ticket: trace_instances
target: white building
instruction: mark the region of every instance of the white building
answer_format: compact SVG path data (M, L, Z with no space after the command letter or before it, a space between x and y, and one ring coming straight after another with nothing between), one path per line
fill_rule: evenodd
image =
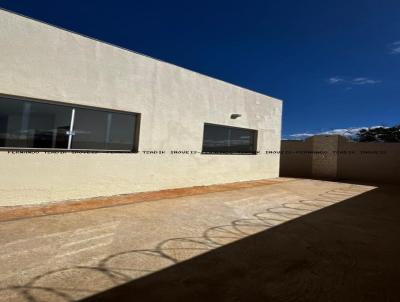
M0 11L0 206L55 201L147 191L271 178L279 175L279 156L265 156L265 150L280 150L282 101L154 59L5 11Z

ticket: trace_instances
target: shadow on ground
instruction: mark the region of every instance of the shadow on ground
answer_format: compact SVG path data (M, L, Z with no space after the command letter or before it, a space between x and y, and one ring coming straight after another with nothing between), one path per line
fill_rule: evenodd
M2 295L12 294L20 301L75 301L92 294L82 301L276 301L400 301L398 286L400 279L400 186L382 186L367 192L365 188L350 185L322 193L315 198L283 203L253 214L250 218L233 220L230 224L210 227L197 237L168 238L149 249L128 250L106 256L91 266L74 266L48 272L33 278L25 284L0 289L0 301ZM111 289L96 294L102 287Z
M390 301L400 301L400 187L392 186L384 186L292 220L216 249L196 257L82 300L86 302L99 301L248 301ZM238 221L236 225L247 225L278 222L269 217L267 212L254 215L259 219L246 221ZM278 221L280 215L287 218L297 213L288 205L275 217ZM313 206L311 201L305 204L298 212ZM204 242L212 245L212 239ZM156 249L153 253L160 253ZM169 261L174 262L173 257Z

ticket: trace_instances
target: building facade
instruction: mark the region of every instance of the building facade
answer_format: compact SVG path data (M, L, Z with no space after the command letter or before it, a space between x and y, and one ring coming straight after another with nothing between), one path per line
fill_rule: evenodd
M282 101L151 58L5 11L0 10L0 189L1 195L0 206L40 203L147 191L271 178L279 176L279 156L265 156L265 150L280 150Z

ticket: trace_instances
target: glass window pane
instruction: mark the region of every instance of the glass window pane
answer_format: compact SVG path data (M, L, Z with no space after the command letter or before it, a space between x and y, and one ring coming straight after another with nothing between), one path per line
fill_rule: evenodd
M249 153L254 152L254 131L250 130L242 129L236 129L232 128L231 130L230 128L231 133L230 138L230 152L245 153Z
M94 110L90 109L76 108L75 113L74 127L73 127L75 135L73 136L71 149L105 149L106 134L107 126L107 112Z
M65 106L54 105L6 98L0 98L0 147L42 148L67 148L68 140L66 133L69 127L71 116L71 109Z
M31 105L27 131L27 146L33 148L53 148L68 149L68 138L67 131L69 131L70 126L72 109L66 106L55 105L42 103L32 102Z
M28 101L4 97L0 97L0 147L17 148L35 148L58 149L68 149L69 133L73 106L48 104L43 102ZM106 150L110 150L133 151L135 142L135 128L137 119L137 115L132 113L123 113L92 109L80 108L75 108L75 114L72 141L71 149Z
M243 153L247 154L251 153L255 153L256 149L255 143L257 132L254 130L247 129L205 124L204 128L203 147L203 152L216 153Z
M106 149L111 150L132 150L134 146L134 140L136 120L136 116L131 114L112 113L108 113L107 131L106 140Z
M26 147L26 134L22 128L23 113L26 102L22 101L12 100L5 98L0 98L0 147ZM25 116L26 121L27 116Z
M221 127L209 125L205 125L204 130L203 152L229 152L229 129L225 127Z
M72 140L72 149L123 150L132 150L134 142L135 119L135 115L102 111L82 108L76 108L75 113L74 130L75 134Z

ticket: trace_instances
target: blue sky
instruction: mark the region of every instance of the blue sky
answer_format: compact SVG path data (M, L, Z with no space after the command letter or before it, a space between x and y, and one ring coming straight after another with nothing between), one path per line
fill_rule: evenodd
M0 7L160 59L217 78L284 100L283 135L290 138L292 134L325 132L333 129L400 124L400 2L396 0L369 0L235 1L157 1L43 0L0 0Z

